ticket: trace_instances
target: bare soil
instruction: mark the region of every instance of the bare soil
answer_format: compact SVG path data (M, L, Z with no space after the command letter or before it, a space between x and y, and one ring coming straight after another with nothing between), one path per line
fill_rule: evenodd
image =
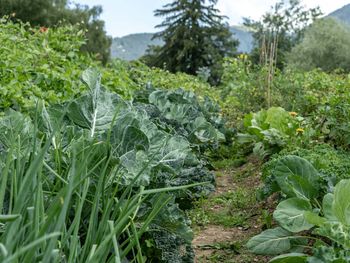
M208 224L197 229L193 242L193 246L195 250L195 262L199 263L210 262L243 262L247 263L252 262L257 262L261 263L268 262L269 258L264 256L259 256L251 254L244 246L247 241L252 237L263 231L264 225L262 218L262 210L272 211L277 204L273 197L266 201L253 203L250 208L250 216L244 227L240 226L227 228L221 225L213 224ZM261 179L260 164L252 159L248 163L238 168L228 168L223 170L217 171L217 185L216 190L209 198L214 198L225 193L234 191L239 188L254 189L258 189L262 184ZM223 209L220 205L216 205L210 209L216 213Z

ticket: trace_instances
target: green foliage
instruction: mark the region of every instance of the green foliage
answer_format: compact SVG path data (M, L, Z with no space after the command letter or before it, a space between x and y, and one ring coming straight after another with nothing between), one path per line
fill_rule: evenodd
M262 175L266 185L260 190L260 197L266 197L279 189L274 178L275 170L277 163L287 155L295 155L307 160L314 166L318 173L322 182L321 187L323 192L333 191L334 185L342 179L350 178L350 172L349 157L347 153L343 151L337 150L326 144L322 144L320 145L316 145L309 149L296 148L292 147L283 150L277 154L272 156L271 160L264 164Z
M345 25L331 18L321 19L312 24L305 32L304 37L300 44L296 45L291 51L289 55L288 64L299 69L306 70L311 70L317 68L319 68L325 71L331 71L339 69L349 72L350 70L350 61L349 57L350 51L350 30L347 25Z
M51 29L44 33L40 32L39 28L31 28L27 25L18 23L18 25L1 18L0 23L0 43L1 41L0 51L1 57L6 57L6 60L1 60L0 65L0 108L4 109L11 107L25 110L34 106L36 99L44 99L49 102L56 103L80 93L84 89L78 80L83 68L92 61L81 55L79 51L80 47L84 42L82 31L70 26Z
M233 122L236 120L241 120L244 114L258 111L262 108L266 108L265 93L263 84L264 82L263 71L256 71L253 69L248 57L243 55L239 59L233 58L225 58L223 65L223 73L220 88L218 91L219 97L224 114Z
M274 212L273 216L276 221L285 229L291 232L295 233L310 229L314 226L312 224L308 223L303 213L306 211L312 212L312 208L310 202L304 199L298 198L290 198L279 203Z
M98 59L106 63L109 58L110 52L111 39L106 34L104 30L104 21L98 19L102 12L102 6L95 6L91 8L83 5L75 5L74 7L66 0L27 0L23 1L19 0L0 0L0 17L6 15L10 15L12 20L17 21L18 19L24 22L28 22L33 26L51 27L56 26L61 23L74 25L78 24L80 29L86 32L87 42L83 45L82 50L95 54Z
M207 97L203 101L199 101L193 92L185 91L181 89L175 90L156 90L149 86L148 88L135 93L134 102L142 102L150 104L146 110L154 121L160 124L163 129L170 133L175 132L184 136L190 141L194 148L198 148L199 152L204 152L210 148L217 148L221 142L231 139L233 132L225 126L225 122L220 115L220 108Z
M269 262L271 263L305 263L307 255L300 253L290 253L282 255L281 255L274 258Z
M189 211L189 216L193 224L200 226L205 226L209 224L220 225L225 226L223 227L247 226L247 221L256 211L252 209L252 204L256 204L255 193L256 192L240 187L234 191L230 191L215 196L208 199L202 198L195 202L195 208Z
M306 160L297 156L287 155L279 160L274 168L273 175L281 190L287 197L296 197L306 199L311 199L316 198L319 194L319 183L320 177L316 169Z
M164 68L172 72L183 72L194 75L200 70L206 68L210 70L210 79L211 83L218 83L221 75L221 65L223 57L233 55L238 43L231 38L231 33L228 26L222 22L223 17L218 14L220 12L214 6L218 0L211 0L207 3L203 0L185 1L181 0L177 0L165 5L164 8L155 11L155 16L167 18L162 23L156 27L165 29L157 34L153 38L159 38L164 41L164 45L151 48L148 55L144 58L147 64L161 68Z
M87 92L81 96L46 108L44 104L39 103L36 111L30 111L32 118L26 117L20 113L9 110L0 120L0 167L2 176L0 182L0 219L4 224L4 230L0 237L4 252L1 256L3 262L11 262L15 259L48 262L52 260L59 262L66 258L73 262L108 262L112 260L134 259L138 262L144 262L148 257L159 262L192 262L193 254L191 246L192 234L187 218L176 202L188 203L193 197L208 194L213 188L213 175L201 164L200 155L196 157L187 138L176 132L175 126L168 132L162 128L165 124L151 119L145 110L149 105L138 102L136 106L101 86L101 75L95 70L90 69L84 72L82 76ZM140 246L140 240L147 240L148 246ZM192 99L196 100L193 93L188 93Z
M337 147L348 149L350 144L350 118L349 95L350 79L348 74L328 74L319 70L315 70L307 72L302 72L291 68L288 68L283 71L276 70L271 88L271 106L280 107L304 117L302 124L305 131L304 133L308 139L304 141L312 144L323 142L329 143ZM266 109L268 104L266 81L267 72L265 68L255 67L251 65L248 57L242 56L238 59L234 59L226 60L225 67L225 71L222 85L218 88L214 94L218 98L225 117L236 126L242 120L244 115L253 112L257 112L262 108Z
M269 229L254 237L247 244L248 248L253 252L258 254L275 255L283 254L271 260L270 262L347 262L349 258L349 236L350 214L349 196L350 184L350 180L341 180L335 187L333 193L325 193L323 196L319 189L320 177L320 173L308 162L304 159L294 156L286 156L279 160L273 172L274 179L280 187L280 191L286 196L290 198L279 203L274 213L274 218L281 227L273 229ZM312 243L312 251L311 255L305 254L301 254L304 250L302 245L300 248L292 246L292 242L299 240L306 244L312 239L317 240ZM308 233L303 233L303 231L313 229L314 236L308 236ZM290 184L287 188L288 182L295 181L295 184ZM322 202L318 201L321 197Z
M183 88L189 90L193 90L197 93L210 95L210 86L196 78L182 73L174 74L158 69L152 69L139 62L129 63L117 60L103 67L99 63L84 55L79 51L84 43L84 33L76 27L70 26L64 26L52 28L45 32L41 32L39 28L33 28L26 24L14 23L5 19L1 19L0 26L0 40L2 44L0 48L0 55L8 59L0 61L0 109L5 109L9 107L26 111L34 107L37 100L44 100L48 103L58 103L79 95L86 89L79 80L84 69L90 66L98 67L103 75L102 82L106 88L117 93L125 98L131 98L134 91L144 88L150 82L159 88L172 89Z
M300 41L303 34L304 28L322 14L319 8L314 8L306 10L301 4L301 0L289 0L287 1L281 0L272 7L270 12L265 13L260 21L254 21L249 19L245 19L245 25L255 30L254 31L253 35L255 43L255 49L252 53L253 60L255 64L268 61L272 58L277 67L282 69L286 61L286 53L290 51L293 46ZM275 50L271 50L273 45Z
M292 116L282 108L278 107L273 107L267 110L262 110L256 113L247 114L243 121L245 130L242 133L238 134L238 142L249 145L253 148L253 152L257 155L263 158L275 152L277 152L289 144L296 144L301 142L304 130L301 129L303 118Z
M248 249L257 254L274 255L283 253L292 249L293 245L292 244L293 237L291 237L290 232L280 227L275 228L267 230L249 240L247 244Z

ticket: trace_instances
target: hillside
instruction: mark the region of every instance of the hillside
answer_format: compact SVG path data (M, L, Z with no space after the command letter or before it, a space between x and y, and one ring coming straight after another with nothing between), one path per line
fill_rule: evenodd
M350 25L350 4L349 4L329 14L328 16L335 18L345 23Z
M251 51L253 47L253 39L252 34L247 27L241 26L232 26L231 25L230 30L233 34L234 38L238 39L240 43L238 49L239 52L245 52L247 53Z
M114 38L111 47L111 54L112 58L120 58L128 61L137 59L144 55L149 45L161 45L163 41L157 40L152 40L153 33L138 33L136 34L132 34L122 37ZM253 38L251 32L246 27L242 26L231 26L230 29L233 34L240 42L238 49L239 52L251 52L253 45ZM328 16L335 18L345 23L350 24L350 4L349 4L329 14Z
M149 45L161 45L162 41L156 39L152 40L153 33L139 33L135 34L131 34L123 37L118 37L113 39L111 47L111 58L120 58L128 61L137 59L144 55Z
M120 58L128 61L137 59L144 55L149 45L161 45L163 41L157 40L152 40L153 33L139 33L137 34L132 34L122 37L114 38L111 47L111 54L112 58ZM239 52L249 52L252 48L252 43L253 39L251 33L245 27L241 26L233 26L229 28L234 35L240 42L238 49Z

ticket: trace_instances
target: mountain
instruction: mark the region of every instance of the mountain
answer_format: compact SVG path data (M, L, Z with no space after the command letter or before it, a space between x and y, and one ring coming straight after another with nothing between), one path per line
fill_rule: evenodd
M234 38L238 39L240 43L238 48L238 52L248 53L252 50L253 46L253 37L251 32L247 27L243 26L232 26L231 25L230 30L232 33Z
M111 47L111 54L112 58L120 58L126 60L134 60L139 58L144 55L149 45L162 45L162 41L158 39L152 40L153 34L151 33L140 33L138 34L133 34L122 37L114 38ZM231 26L230 30L233 34L233 36L241 42L238 48L238 51L247 53L251 51L253 46L253 39L252 34L249 29L243 26ZM328 16L335 18L341 21L350 25L350 4L349 4L329 14Z
M349 4L333 12L328 15L330 17L336 18L336 19L341 21L345 23L350 25L350 4Z
M117 37L113 39L111 47L111 58L120 58L126 60L134 60L139 58L144 55L149 45L162 45L162 41L158 39L152 40L153 34L151 33L140 33L136 34L132 34L122 37ZM242 26L231 26L229 30L233 33L234 37L240 41L240 44L238 48L238 52L249 52L252 48L253 38L251 33L246 27Z
M132 34L122 37L118 37L113 39L111 47L111 58L119 58L124 60L128 60L128 61L137 59L144 55L149 45L162 45L162 41L158 39L152 40L153 34L151 33L140 33L136 34Z

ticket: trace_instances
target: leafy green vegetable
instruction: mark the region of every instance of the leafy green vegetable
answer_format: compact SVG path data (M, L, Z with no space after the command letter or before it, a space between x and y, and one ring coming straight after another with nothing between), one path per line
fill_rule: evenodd
M273 215L274 219L278 222L280 226L289 231L295 233L310 229L314 226L308 223L303 214L307 211L311 212L312 208L310 202L304 199L296 198L290 198L279 203L275 210Z
M324 215L327 219L332 221L333 220L337 220L337 219L333 212L334 194L330 193L329 193L325 195L323 199L322 206Z
M310 199L318 197L320 187L319 186L319 175L316 169L306 160L297 156L291 156L286 156L279 160L274 170L274 176L277 182L283 193L290 197L297 197L306 199Z
M245 132L238 134L238 141L243 144L251 145L255 149L254 153L258 154L260 152L261 157L263 158L273 153L280 151L281 149L289 144L297 142L297 137L301 135L297 133L297 128L300 128L301 122L289 115L289 113L280 107L272 107L267 110L262 110L256 113L247 114L244 119L244 124ZM256 149L261 149L258 153ZM258 144L260 148L256 148Z
M6 253L0 254L0 261L11 262L15 259L21 261L41 261L45 262L58 261L61 257L73 262L108 262L112 260L154 260L158 262L193 262L193 252L191 244L193 235L186 215L179 207L183 204L189 204L192 199L207 194L213 190L214 176L205 166L205 162L200 152L192 150L188 132L179 133L176 123L163 123L161 119L152 119L145 110L149 104L134 104L126 101L101 86L101 77L99 72L91 68L83 74L83 80L87 87L88 93L61 104L46 107L42 102L38 104L37 111L32 113L33 119L14 111L8 111L0 119L0 205L3 215L4 230L0 236L0 241ZM149 244L155 244L157 249L141 246L142 239L147 239ZM205 118L204 125L212 125ZM198 114L203 118L198 107Z
M186 137L193 146L201 153L208 149L215 148L220 142L230 141L233 132L224 125L225 121L221 117L219 113L219 108L207 96L203 102L197 98L193 92L185 91L181 89L174 90L156 90L150 86L146 89L136 93L135 98L135 102L144 104L138 105L141 109L145 109L148 113L153 121L157 124L160 129L172 133L176 133Z
M307 256L306 254L298 253L288 253L290 254L286 254L275 257L268 262L270 263L303 263L307 262Z
M83 73L83 79L89 90L89 94L81 97L71 102L68 107L68 116L73 122L81 127L90 129L91 137L93 137L96 131L105 130L109 128L113 119L114 115L122 109L126 108L126 104L118 95L110 93L101 89L100 85L101 77L100 73L96 70L90 69Z
M265 230L265 231L249 240L247 244L247 248L254 253L258 254L271 255L277 255L282 253L287 252L292 248L291 240L296 238L292 236L290 232L278 226L277 228Z
M342 180L336 185L334 193L334 198L332 208L334 214L340 222L346 226L350 226L350 197L349 193L350 187L350 180Z

